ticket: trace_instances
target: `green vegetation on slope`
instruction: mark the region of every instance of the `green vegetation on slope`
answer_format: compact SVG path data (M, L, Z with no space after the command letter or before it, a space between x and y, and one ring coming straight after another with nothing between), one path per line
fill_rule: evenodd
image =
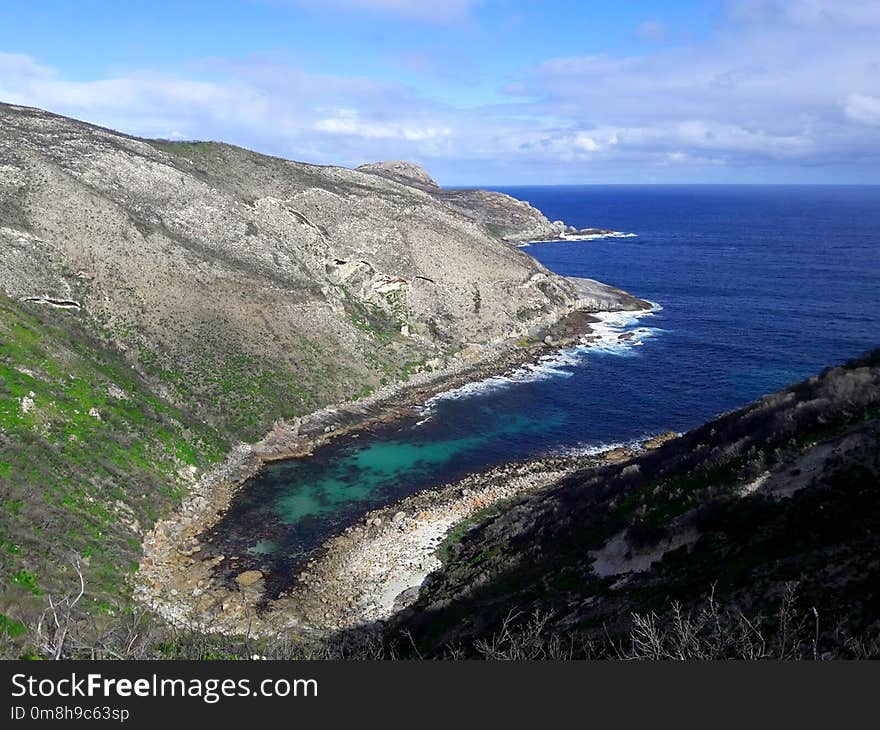
M197 470L220 458L228 444L217 433L154 395L146 384L118 354L105 347L81 328L77 315L61 310L22 306L0 296L0 608L6 633L18 633L17 625L30 622L45 603L45 595L70 588L73 556L78 554L89 588L86 609L97 616L125 605L128 589L127 576L136 568L142 532L177 502Z

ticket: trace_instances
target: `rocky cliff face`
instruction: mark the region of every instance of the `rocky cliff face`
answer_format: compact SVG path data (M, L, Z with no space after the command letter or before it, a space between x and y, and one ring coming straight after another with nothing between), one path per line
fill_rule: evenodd
M486 654L488 647L525 653L569 647L576 654L615 655L618 648L630 649L630 632L636 630L636 656L853 656L876 655L880 621L880 356L879 350L711 422L642 456L617 465L578 472L472 528L461 540L447 546L451 556L441 570L430 576L415 607L402 614L387 633L394 638L405 628L423 653L443 654L451 645L466 653ZM648 617L634 629L633 612Z
M501 241L502 235L547 227L547 220L531 206L494 193L440 190L426 172L408 163L385 163L352 170L290 162L219 143L179 143L137 139L33 109L0 104L0 288L16 300L73 313L115 347L167 397L235 436L253 438L263 433L274 420L369 392L472 344L518 336L578 305L577 288Z

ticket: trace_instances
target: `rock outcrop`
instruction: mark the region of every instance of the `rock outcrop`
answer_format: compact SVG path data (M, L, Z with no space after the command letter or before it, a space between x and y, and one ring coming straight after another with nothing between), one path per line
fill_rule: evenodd
M461 188L441 188L425 170L414 163L401 161L392 161L366 164L356 168L358 170L416 187L452 208L458 213L479 223L492 235L510 243L559 238L568 228L561 221L552 222L539 210L527 202L496 191Z
M440 190L440 187L425 169L412 162L400 160L395 160L364 164L355 169L359 171L376 174L406 185L418 187L427 191Z

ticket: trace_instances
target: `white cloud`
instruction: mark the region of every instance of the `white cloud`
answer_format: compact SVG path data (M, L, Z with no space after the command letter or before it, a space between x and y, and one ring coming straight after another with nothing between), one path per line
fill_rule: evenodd
M576 146L585 151L590 152L594 152L599 150L600 146L598 142L587 134L582 132L576 134L573 141Z
M846 116L854 121L864 124L871 125L880 125L880 98L859 94L851 94L847 99L844 105L844 109Z
M533 108L541 108L548 119L567 120L571 131L560 130L551 135L608 162L640 159L647 165L661 160L740 167L781 164L811 166L833 164L853 165L876 164L880 155L880 50L875 35L857 22L870 23L880 16L880 3L795 2L734 3L730 21L705 42L668 48L638 56L589 55L548 59L516 81L519 98L534 99ZM595 130L616 129L618 144L601 146ZM556 149L556 142L543 148Z
M367 139L396 139L411 142L418 142L450 136L452 132L451 128L420 124L414 121L383 121L362 119L356 110L338 110L333 116L318 119L313 126L315 130L331 134L352 136Z
M54 72L50 69L40 65L31 57L25 54L9 53L0 52L0 78L8 75L12 77L25 78L44 78L51 77Z
M0 98L10 102L42 107L137 134L164 134L189 128L189 134L199 135L198 123L209 119L230 124L257 124L270 118L269 103L259 90L240 83L205 82L170 77L126 77L84 82L64 80L53 72L33 76L25 74L17 77L7 74L0 78Z

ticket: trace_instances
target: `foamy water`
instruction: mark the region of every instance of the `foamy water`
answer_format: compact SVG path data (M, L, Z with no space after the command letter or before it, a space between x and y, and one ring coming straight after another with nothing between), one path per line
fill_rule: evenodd
M592 331L582 337L579 345L542 356L538 362L525 364L501 376L493 376L440 393L415 409L425 417L415 425L419 426L427 422L438 403L443 401L463 399L511 387L521 383L574 376L575 368L587 365L591 353L624 356L630 354L633 348L643 345L646 340L663 332L661 328L642 326L641 320L652 316L663 308L654 302L650 311L624 312L599 312L594 315L599 321L591 324ZM621 335L632 335L622 340Z
M564 241L590 241L614 238L637 238L638 234L629 232L607 231L608 232L584 234L564 234L558 238L544 241L529 241L517 245L521 248L526 248L534 245Z
M583 457L595 456L604 452L620 448L628 448L638 452L642 450L641 444L644 441L660 435L656 433L649 434L647 433L633 440L603 442L599 441L587 442L556 448L551 451L552 454L560 456Z

